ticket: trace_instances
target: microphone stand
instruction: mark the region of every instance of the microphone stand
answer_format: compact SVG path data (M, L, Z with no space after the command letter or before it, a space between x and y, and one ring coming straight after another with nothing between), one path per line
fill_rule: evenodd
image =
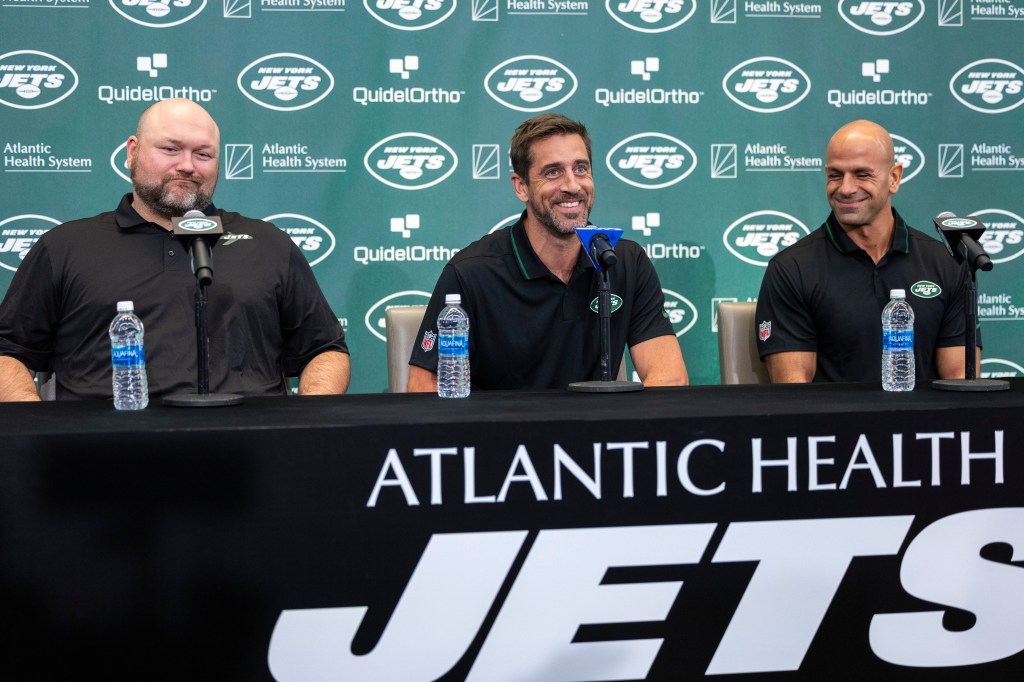
M194 266L196 279L195 300L195 318L197 349L197 393L177 394L165 397L162 401L164 405L182 407L216 407L240 404L243 400L243 396L236 394L210 394L209 389L209 365L210 361L207 305L208 301L207 288L212 281L213 275L210 248L205 239L198 237L191 242L190 251Z
M1008 390L1010 386L1008 381L994 379L976 378L976 371L978 296L976 277L978 266L976 260L964 257L963 261L970 275L964 297L965 317L965 379L940 379L932 382L932 387L941 390L968 392L986 392Z
M611 296L608 272L610 265L606 264L600 268L600 277L598 285L598 309L600 329L600 369L601 379L597 381L583 381L570 383L567 388L571 391L596 393L629 392L643 390L643 384L639 382L612 380L610 363L611 351ZM592 241L589 248L592 261L597 264L602 262Z

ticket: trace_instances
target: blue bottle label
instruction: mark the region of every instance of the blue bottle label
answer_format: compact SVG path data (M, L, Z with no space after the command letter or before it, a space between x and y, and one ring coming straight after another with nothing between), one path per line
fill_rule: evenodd
M908 331L887 331L883 330L883 347L890 351L899 351L908 350L912 351L914 348L914 334L912 330Z
M140 344L133 344L135 345L112 346L112 364L117 367L145 367L144 354L144 347Z
M451 336L441 334L438 339L438 348L440 354L450 356L468 356L468 336L464 335L455 335Z

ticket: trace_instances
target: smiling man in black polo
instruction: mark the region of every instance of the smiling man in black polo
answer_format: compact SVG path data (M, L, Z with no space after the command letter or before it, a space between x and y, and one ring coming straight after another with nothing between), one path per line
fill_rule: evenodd
M903 169L895 160L892 138L884 128L869 121L855 121L840 128L830 140L826 154L827 197L833 211L819 229L776 255L768 265L759 294L757 312L759 352L773 382L848 381L880 382L881 378L881 311L890 299L890 289L905 289L915 315L915 356L918 381L965 377L964 293L968 275L938 241L908 226L893 208L890 197L898 191Z
M543 114L521 124L513 137L510 151L513 189L527 207L517 223L482 238L454 256L441 272L410 360L409 391L437 391L436 321L446 294L459 293L471 321L470 350L472 386L483 389L564 388L571 382L600 379L599 319L595 304L599 277L582 248L573 228L587 225L594 198L590 139L583 125L558 114ZM672 327L664 312L664 297L655 270L641 247L632 241L620 240L616 247L618 263L608 271L613 298L611 367L617 367L627 346L641 381L647 386L687 384L686 368Z

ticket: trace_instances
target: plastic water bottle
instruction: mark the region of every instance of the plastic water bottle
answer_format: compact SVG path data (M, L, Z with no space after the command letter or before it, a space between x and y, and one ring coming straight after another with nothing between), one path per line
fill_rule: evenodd
M461 306L461 296L457 294L446 294L446 306L438 316L438 395L443 398L464 398L470 395L469 330L469 317Z
M117 306L117 313L110 325L109 332L111 343L114 407L119 410L137 410L145 408L148 404L148 383L144 355L144 326L139 317L135 315L133 301L118 301Z
M914 314L910 304L906 301L904 289L893 289L890 293L891 299L882 312L882 363L881 368L883 389L887 391L912 391L915 386L914 330L913 332Z

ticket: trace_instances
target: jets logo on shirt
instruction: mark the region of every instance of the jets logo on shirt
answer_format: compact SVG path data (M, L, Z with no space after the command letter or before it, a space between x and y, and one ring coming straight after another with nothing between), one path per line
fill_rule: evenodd
M771 328L772 324L771 321L764 321L759 324L758 329L758 337L760 341L764 342L770 337L771 333Z
M421 349L425 352L429 352L434 349L437 337L436 333L428 330L424 334L421 344Z

